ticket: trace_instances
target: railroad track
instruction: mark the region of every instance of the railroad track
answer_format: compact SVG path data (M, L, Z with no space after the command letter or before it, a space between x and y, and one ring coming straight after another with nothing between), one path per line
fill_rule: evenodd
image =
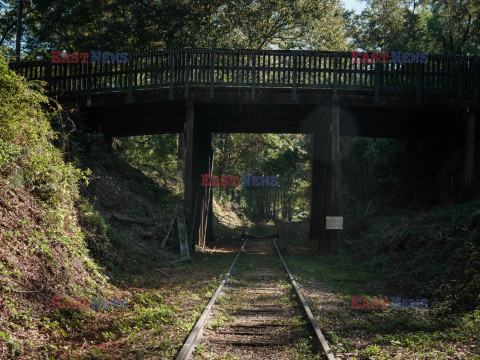
M225 277L206 307L175 360L234 359L254 359L258 360L275 359L321 359L336 360L314 318L300 290L282 257L274 239L248 239L236 256ZM235 277L231 276L235 267Z

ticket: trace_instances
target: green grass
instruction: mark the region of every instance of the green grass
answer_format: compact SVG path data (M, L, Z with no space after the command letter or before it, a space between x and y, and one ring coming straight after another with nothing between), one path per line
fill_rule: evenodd
M438 358L448 359L442 355L452 351L458 355L461 350L453 350L458 344L465 349L470 349L478 355L478 348L470 348L480 336L480 311L448 314L441 310L443 303L438 303L426 311L410 310L351 310L351 297L374 298L391 298L390 294L383 285L378 273L366 270L364 266L357 264L351 255L334 255L322 257L316 255L285 253L282 254L301 287L307 289L318 283L328 285L327 290L333 293L333 300L339 310L322 310L322 304L315 298L309 298L309 304L314 314L319 321L327 339L335 352L355 352L359 359L387 359L400 349L404 352L413 354L420 359L428 359L433 350ZM368 344L359 348L356 344L359 339Z
M181 266L184 274L166 283L158 279L142 280L124 284L125 290L129 290L129 303L128 310L109 310L89 311L63 309L54 311L52 319L42 319L42 325L53 329L70 344L70 349L67 353L64 349L49 349L50 356L72 359L83 358L87 353L95 358L110 358L109 351L100 349L118 342L126 345L121 350L124 357L132 355L140 358L150 356L164 359L173 358L182 345L184 340L199 317L209 299L209 295L215 290L226 272L229 264L233 259L233 253L209 257L207 262L201 257L194 259L191 263ZM193 273L197 274L196 278L184 275ZM94 314L103 313L101 319ZM88 345L82 347L84 339Z
M279 242L284 258L302 288L328 293L327 300L312 294L308 299L309 304L334 352L351 354L350 359L410 359L480 359L478 340L480 336L480 196L470 201L445 208L434 208L427 212L413 211L403 211L401 215L377 217L372 226L357 236L346 236L341 255L319 256L311 250L298 250L302 248L312 249L313 245L308 240L305 223L281 224L286 230ZM351 310L351 298L390 298L394 296L405 298L429 298L429 310Z

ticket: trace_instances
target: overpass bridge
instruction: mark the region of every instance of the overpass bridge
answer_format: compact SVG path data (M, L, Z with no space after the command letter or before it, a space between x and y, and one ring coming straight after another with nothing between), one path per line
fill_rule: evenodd
M323 252L330 252L338 248L338 234L325 229L325 216L340 216L340 174L339 135L399 138L412 139L411 159L451 159L456 150L456 161L461 163L461 172L454 181L464 194L471 192L475 170L475 139L478 129L475 125L478 109L479 57L429 55L427 63L352 63L351 52L197 49L188 49L129 53L128 63L51 63L51 60L11 63L11 68L28 79L46 81L49 94L62 100L76 102L92 124L100 127L109 136L122 136L184 132L186 141L185 182L185 205L191 216L188 222L200 239L205 237L208 220L208 193L200 185L200 173L207 173L211 156L211 137L213 132L314 133L311 236ZM450 180L453 167L439 171ZM448 185L438 184L443 192Z

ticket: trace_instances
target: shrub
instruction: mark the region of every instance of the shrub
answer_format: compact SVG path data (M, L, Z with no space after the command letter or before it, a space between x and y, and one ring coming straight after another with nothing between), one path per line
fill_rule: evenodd
M9 69L4 57L0 55L0 175L8 179L11 184L24 187L51 211L56 213L55 222L62 222L71 210L74 200L78 198L78 182L82 179L86 181L89 172L83 172L71 163L65 163L63 153L52 144L58 134L51 129L51 120L64 116L61 107L57 104L51 103L43 93L42 87L37 83L27 81Z
M125 240L121 234L114 228L112 227L108 227L107 231L107 235L111 243L116 246L121 246L125 245Z

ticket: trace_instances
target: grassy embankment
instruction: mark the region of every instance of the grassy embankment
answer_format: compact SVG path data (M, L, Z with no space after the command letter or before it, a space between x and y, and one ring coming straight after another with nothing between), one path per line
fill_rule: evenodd
M170 265L166 262L176 256L175 242L168 243L166 251L158 251L158 243L167 230L179 197L177 192L160 188L158 184L114 154L105 150L99 136L81 130L76 113L70 114L78 129L67 138L66 134L74 128L63 110L39 91L9 70L7 65L0 55L0 359L101 359L170 358L177 351L234 255L228 253L214 257L198 255L193 261L179 265ZM53 296L71 299L96 297L129 299L127 310L51 309Z
M287 263L296 275L309 300L310 305L335 352L349 359L480 359L480 250L480 199L478 195L473 201L444 208L436 208L427 212L407 211L401 215L376 217L369 219L370 226L363 232L346 239L344 246L346 250L342 255L322 257L309 253L306 224L289 226L281 241ZM429 299L428 310L406 309L371 310L365 309L359 310L351 309L352 297L390 299L395 296L404 298Z

